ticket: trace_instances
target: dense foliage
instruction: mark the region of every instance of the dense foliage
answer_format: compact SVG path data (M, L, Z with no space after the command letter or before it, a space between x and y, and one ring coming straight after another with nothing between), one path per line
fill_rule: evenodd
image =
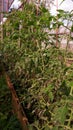
M60 22L56 23L56 18L49 13L49 11L42 6L39 9L38 13L37 15L37 10L35 6L26 4L23 8L23 11L18 11L17 13L15 9L8 17L8 19L4 26L5 31L6 29L6 34L4 34L4 39L1 47L2 49L3 57L4 55L3 61L10 75L11 79L20 98L21 104L22 104L27 116L30 123L29 127L30 129L31 130L72 130L73 128L73 66L71 67L67 67L65 63L65 56L66 52L61 51L58 46L57 48L56 45L56 40L55 36L56 35L52 36L48 33L48 31L56 28L58 23L59 27L60 26L64 24ZM65 14L61 16L60 12L59 10L59 14L60 18L65 15ZM64 13L63 10L62 13Z

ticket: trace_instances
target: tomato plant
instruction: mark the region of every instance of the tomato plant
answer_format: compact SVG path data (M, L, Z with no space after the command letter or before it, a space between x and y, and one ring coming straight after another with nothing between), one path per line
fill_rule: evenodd
M6 35L4 38L2 45L3 46L2 51L4 56L3 61L14 85L19 97L27 116L30 123L29 128L33 130L63 130L63 129L70 130L73 128L73 106L72 102L73 98L73 87L72 89L73 81L72 83L73 75L72 68L67 67L65 61L66 52L62 51L59 47L56 46L56 37L55 35L51 36L48 32L57 27L53 25L57 25L55 16L51 16L50 12L43 6L40 6L38 15L37 16L37 11L35 6L30 4L25 4L22 11L18 11L14 10L11 14L9 14L7 22L5 23ZM59 26L64 25L60 21ZM51 24L53 20L53 24L51 28ZM62 10L62 12L65 17L65 14ZM60 19L61 17L61 13L59 10L60 14Z

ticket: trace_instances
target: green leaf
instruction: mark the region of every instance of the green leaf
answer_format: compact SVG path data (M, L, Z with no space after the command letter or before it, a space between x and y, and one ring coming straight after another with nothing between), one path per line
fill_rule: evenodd
M7 115L4 114L0 112L0 120L6 120L7 119Z
M29 26L34 25L34 21L28 21L27 25Z
M54 96L52 92L49 92L49 97L52 102L54 98Z
M57 11L62 14L63 12L64 14L64 10L60 9Z
M56 126L51 129L53 130L58 130L58 126Z
M29 130L34 130L32 125L30 125L28 126Z
M44 129L45 130L50 130L48 125L46 125Z
M70 87L73 87L73 81L70 81L69 83Z
M41 11L42 9L42 12L46 13L44 12L48 12L48 10L44 7L42 7Z
M66 119L66 115L68 114L68 106L66 105L59 108L60 107L58 107L55 112L55 117L54 117L57 122L63 125Z
M73 24L71 27L71 32L73 32Z
M65 23L62 22L58 22L58 27L59 27Z

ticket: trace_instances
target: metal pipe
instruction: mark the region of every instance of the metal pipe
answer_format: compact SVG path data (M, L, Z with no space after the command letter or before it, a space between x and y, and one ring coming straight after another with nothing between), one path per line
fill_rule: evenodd
M58 46L58 25L57 26L56 31L56 46ZM56 0L56 12L57 14L58 6L58 0ZM57 19L57 25L58 24L58 19L58 15L56 17Z

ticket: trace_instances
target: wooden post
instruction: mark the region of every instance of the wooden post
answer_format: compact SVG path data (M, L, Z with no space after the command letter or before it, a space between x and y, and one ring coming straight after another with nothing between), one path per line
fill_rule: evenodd
M14 113L17 117L20 122L21 125L23 130L28 130L28 119L27 119L24 111L21 105L18 97L12 83L11 82L9 77L4 70L4 75L5 73L6 80L8 87L9 88L12 95L12 102Z

